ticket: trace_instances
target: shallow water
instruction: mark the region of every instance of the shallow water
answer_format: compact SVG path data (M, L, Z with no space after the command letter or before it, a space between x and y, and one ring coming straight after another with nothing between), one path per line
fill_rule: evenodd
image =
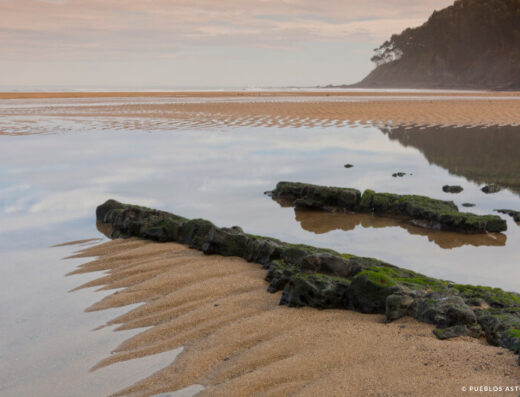
M221 124L193 129L177 124L173 132L159 114L154 123L137 118L112 120L117 127L91 113L85 115L37 117L30 113L40 101L8 102L0 106L2 114L9 114L8 106L18 109L12 117L2 117L1 130L14 135L0 135L0 258L1 345L0 392L15 396L45 387L54 387L52 395L71 395L70 391L84 388L92 394L109 393L153 372L173 360L175 354L157 358L152 364L137 359L133 369L114 370L122 385L86 372L130 334L105 329L90 331L116 315L112 312L85 313L81 311L103 296L90 290L66 293L96 275L63 277L78 264L78 260L60 261L78 247L47 248L55 244L77 239L101 237L95 226L95 207L109 198L168 210L184 216L206 218L221 226L240 225L245 231L376 258L432 276L450 280L520 290L520 227L507 216L508 231L500 235L470 235L428 231L399 220L372 216L296 211L263 195L281 180L296 181L399 193L415 193L453 201L459 206L466 201L477 205L469 211L485 214L497 208L520 209L520 127L456 128L413 128L336 125L332 122L309 128L271 128L268 122L255 126ZM507 188L489 196L479 191L482 184L496 182ZM441 192L444 184L459 184L465 188L461 195ZM42 134L18 136L21 128ZM402 178L391 177L397 170L408 173ZM71 368L84 375L67 376ZM58 108L59 100L44 105ZM343 168L344 163L355 164L351 169ZM103 109L104 99L95 106Z

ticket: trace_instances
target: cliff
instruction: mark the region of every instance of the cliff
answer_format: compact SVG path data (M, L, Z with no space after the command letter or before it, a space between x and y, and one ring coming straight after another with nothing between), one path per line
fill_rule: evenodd
M370 74L353 87L374 88L442 88L511 90L520 89L520 0L457 0L453 5L433 13L426 23L419 27L406 29L401 33L392 37L376 49L372 60L377 66Z

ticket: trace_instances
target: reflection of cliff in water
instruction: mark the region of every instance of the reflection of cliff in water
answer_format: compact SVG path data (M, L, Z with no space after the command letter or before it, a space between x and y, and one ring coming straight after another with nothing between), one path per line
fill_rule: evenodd
M331 213L320 211L303 210L295 209L295 218L301 225L302 229L318 234L322 234L337 230L349 231L354 229L358 226L365 228L371 228L400 227L406 230L409 234L414 235L426 236L430 242L432 242L444 249L449 249L461 247L466 245L477 246L505 246L507 237L503 234L466 234L443 231L435 231L426 229L410 224L409 221L393 218L376 216L371 214L339 213Z
M445 168L452 174L464 177L470 181L480 184L495 183L507 188L516 193L520 194L520 127L508 126L474 127L470 128L460 127L438 127L415 128L407 129L403 127L381 128L382 132L388 135L391 140L396 140L405 147L414 147L420 150L429 162Z

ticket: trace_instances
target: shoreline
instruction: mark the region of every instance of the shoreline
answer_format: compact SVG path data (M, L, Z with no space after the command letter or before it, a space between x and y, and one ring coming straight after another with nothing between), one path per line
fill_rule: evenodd
M476 93L469 96L465 93L382 93L359 92L355 93L277 92L193 92L189 93L66 93L0 94L0 119L10 120L0 124L0 135L27 135L41 133L33 118L61 121L67 120L76 125L92 122L99 124L99 128L114 129L133 129L132 125L148 130L204 129L225 127L238 128L268 127L273 128L343 128L363 126L372 126L378 128L413 127L418 129L436 126L452 127L520 126L520 93L516 96L509 93ZM56 106L51 102L46 104L46 99L64 100Z
M97 287L103 290L118 288L116 292L90 307L87 311L102 310L142 302L140 306L110 321L119 330L148 327L140 333L120 345L111 355L93 368L98 369L117 362L138 358L183 346L184 350L171 365L114 395L136 394L146 396L178 390L197 384L206 386L199 396L240 396L261 393L272 396L286 395L289 391L299 396L332 395L371 396L388 395L463 396L462 388L474 385L500 385L517 386L520 373L514 354L504 349L491 346L481 339L462 337L446 341L437 340L432 333L433 326L405 317L391 323L384 323L384 316L337 309L289 308L278 304L280 293L266 294L265 271L259 266L235 257L210 256L176 243L159 243L131 238L113 240L81 251L76 257L98 257L70 273L75 274L104 270L103 276L77 288ZM408 373L404 381L401 373Z
M111 97L118 98L145 97L212 98L241 97L307 97L311 96L320 97L367 97L372 96L379 97L404 97L408 96L417 97L453 96L456 97L503 97L507 98L512 97L520 97L520 91L489 91L437 90L439 91L430 90L420 91L422 90L384 91L333 91L330 89L317 89L316 91L310 90L295 91L289 90L257 91L188 91L120 91L106 92L94 91L90 92L86 91L70 92L0 92L0 100L5 99L38 99L61 98L107 98Z
M112 239L135 237L162 243L172 242L180 243L209 255L240 258L260 265L268 272L264 279L269 282L268 293L283 291L279 304L291 307L311 307L321 309L335 309L352 310L369 314L384 314L387 323L409 316L424 323L436 325L434 333L440 340L461 336L470 336L479 340L483 335L490 344L507 348L516 354L520 354L520 318L517 313L520 306L520 294L497 288L460 284L450 281L432 278L370 257L362 257L307 245L287 243L273 238L245 233L240 227L220 228L205 219L189 219L166 212L109 200L95 209L99 229Z

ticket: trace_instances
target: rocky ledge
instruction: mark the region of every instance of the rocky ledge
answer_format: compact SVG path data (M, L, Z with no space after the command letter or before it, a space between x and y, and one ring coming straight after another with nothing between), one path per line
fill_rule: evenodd
M330 187L294 182L279 182L274 190L267 193L276 199L282 199L290 201L295 207L304 207L334 212L357 212L374 213L378 215L409 217L416 225L428 228L442 230L448 230L467 233L501 232L507 230L507 222L497 215L478 215L470 213L460 212L455 204L451 201L444 201L417 195L401 195L389 193L377 193L371 190L366 190L362 195L359 190L350 188Z
M331 308L356 310L365 313L384 313L388 322L407 315L416 319L436 326L435 335L442 339L464 335L476 337L485 336L489 343L520 353L520 294L509 292L496 288L456 284L451 282L432 278L374 259L339 253L332 250L303 245L289 244L276 239L244 233L240 227L221 228L204 219L190 220L170 213L108 200L96 209L97 221L110 226L112 238L138 237L161 242L178 242L208 254L240 257L250 262L258 263L268 270L266 279L269 283L268 292L283 291L280 303L292 307L308 306L322 309Z
M494 211L511 216L515 222L520 222L520 211L511 210L507 209L498 209Z

